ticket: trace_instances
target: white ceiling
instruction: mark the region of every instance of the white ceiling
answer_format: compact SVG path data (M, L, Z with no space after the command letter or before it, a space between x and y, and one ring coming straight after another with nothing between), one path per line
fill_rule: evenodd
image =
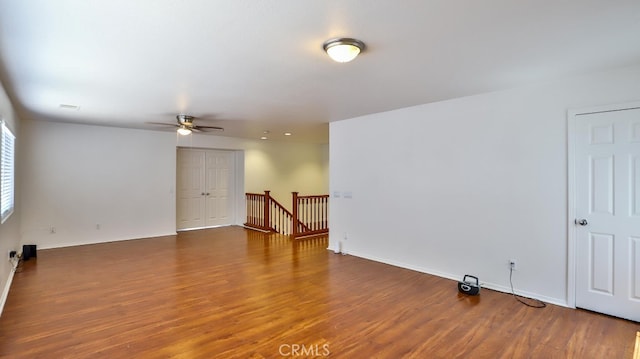
M0 63L7 90L25 112L43 119L137 128L157 128L144 123L149 121L172 122L178 112L215 118L202 124L225 126L224 135L257 139L268 129L272 140L283 140L282 131L294 132L287 140L327 143L329 122L419 104L519 86L531 82L640 63L640 0L265 0L0 0ZM367 50L353 62L345 64L333 63L322 50L324 40L342 36L358 38L367 44ZM79 105L79 110L61 109L60 104Z

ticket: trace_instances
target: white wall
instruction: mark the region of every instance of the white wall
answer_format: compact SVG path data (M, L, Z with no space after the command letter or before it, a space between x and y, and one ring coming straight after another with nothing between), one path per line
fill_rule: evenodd
M244 223L244 191L259 192L265 189L270 189L284 198L290 198L291 188L314 193L328 193L328 146L264 142L206 135L178 136L173 132L148 131L28 120L24 121L22 141L23 163L21 171L22 193L22 216L21 220L22 244L37 244L39 249L174 234L176 229L175 210L176 146L235 150L238 167L244 168L244 176L239 177L238 224ZM56 233L50 233L53 226Z
M275 144L270 146L260 146L247 149L245 153L245 159L246 167L249 172L245 179L247 192L261 193L265 190L271 190L271 196L277 199L282 205L291 210L292 204L292 191L296 191L303 195L327 194L329 189L328 158L328 146L294 144Z
M175 233L175 141L172 134L148 131L36 121L24 121L22 182L22 242L28 244L38 244L38 249L164 235ZM56 233L50 233L53 226Z
M571 219L567 218L567 109L640 101L640 66L636 66L522 88L445 101L330 123L330 193L341 192L341 198L331 198L330 227L330 247L335 250L341 241L345 251L351 254L459 280L465 274L476 274L487 286L506 291L509 285L508 258L519 261L514 283L518 292L567 306L567 233ZM353 199L343 198L344 192L352 192Z
M13 213L4 223L0 224L0 291L2 291L0 298L0 311L2 310L11 282L13 274L11 265L8 260L8 250L16 250L19 254L21 251L19 226L22 209L19 203L19 191L21 186L19 182L18 172L21 166L20 159L22 155L17 145L22 141L21 135L20 122L6 93L4 87L0 86L0 117L5 121L16 137L16 181L15 196L16 206Z

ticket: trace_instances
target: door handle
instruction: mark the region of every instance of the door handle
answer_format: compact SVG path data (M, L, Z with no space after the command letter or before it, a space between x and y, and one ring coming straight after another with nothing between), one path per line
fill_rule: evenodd
M206 194L203 192L200 194L203 196Z
M206 195L209 196L211 194L207 192Z
M588 225L588 221L585 219L576 219L575 222L575 224L579 225L584 226Z

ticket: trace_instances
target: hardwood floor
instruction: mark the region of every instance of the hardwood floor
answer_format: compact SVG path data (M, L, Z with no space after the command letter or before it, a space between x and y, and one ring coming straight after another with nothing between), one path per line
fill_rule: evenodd
M237 227L185 232L174 236L38 251L38 259L25 262L21 272L16 273L0 324L0 356L15 358L302 358L310 357L353 358L632 358L639 324L594 313L550 305L544 309L533 309L520 304L509 295L483 289L479 297L466 297L458 294L455 282L350 256L344 256L327 251L327 237L321 237L293 242L279 235L267 235Z

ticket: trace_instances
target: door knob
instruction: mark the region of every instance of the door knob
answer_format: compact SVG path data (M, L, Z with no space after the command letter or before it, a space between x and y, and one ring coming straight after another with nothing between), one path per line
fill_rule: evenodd
M577 219L576 218L575 223L582 226L586 226L588 223L589 222L585 219Z
M206 194L203 192L200 194L203 196Z
M206 195L209 196L211 194L207 192Z

